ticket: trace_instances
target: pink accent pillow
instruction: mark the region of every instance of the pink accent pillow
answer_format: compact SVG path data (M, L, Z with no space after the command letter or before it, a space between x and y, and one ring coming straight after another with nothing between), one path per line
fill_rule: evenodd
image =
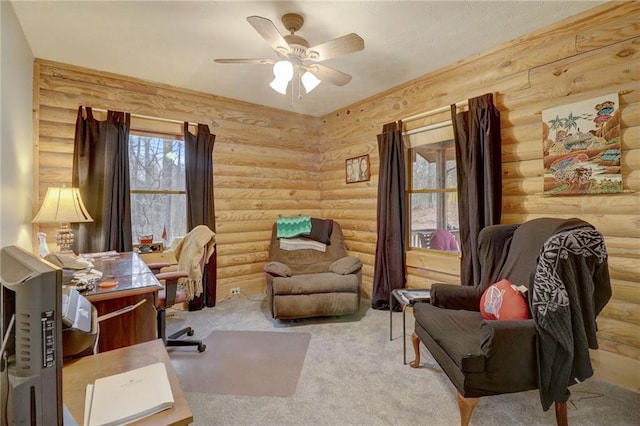
M504 279L492 285L485 290L480 301L480 310L483 318L491 320L512 319L529 319L530 316L527 302L523 294L519 291L507 279Z

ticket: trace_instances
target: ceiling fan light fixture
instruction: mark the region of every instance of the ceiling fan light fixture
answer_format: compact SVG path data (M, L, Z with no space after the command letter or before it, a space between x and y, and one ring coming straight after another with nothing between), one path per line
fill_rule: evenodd
M286 95L289 80L287 80L276 77L270 84L270 87L277 92Z
M301 76L301 80L307 94L309 93L317 87L321 82L322 81L315 76L315 75L308 71L307 71Z
M291 81L293 77L294 72L293 65L288 61L279 61L274 64L273 69L273 73L276 79L273 81L280 80L287 82Z

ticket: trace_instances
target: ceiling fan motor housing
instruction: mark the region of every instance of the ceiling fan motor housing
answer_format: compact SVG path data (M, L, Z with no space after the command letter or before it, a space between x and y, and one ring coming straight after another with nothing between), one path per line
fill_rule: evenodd
M281 21L286 29L291 32L291 34L300 30L304 22L304 18L300 15L295 13L288 13L282 16Z

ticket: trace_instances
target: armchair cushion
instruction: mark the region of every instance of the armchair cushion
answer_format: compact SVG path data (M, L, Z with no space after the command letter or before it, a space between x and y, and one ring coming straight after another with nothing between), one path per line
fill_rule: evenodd
M508 279L503 279L498 282L488 287L481 296L480 305L480 311L483 317L488 320L528 319L530 316L527 302L521 292L516 289Z
M309 238L327 245L329 245L331 241L330 240L333 228L333 219L325 219L315 218L311 217L311 225L312 225L310 234L304 236L305 238Z
M291 277L292 273L291 269L286 265L280 262L272 261L267 263L264 267L264 271L274 276L283 277Z
M357 271L362 267L362 263L360 259L356 257L350 256L345 257L334 261L329 267L329 271L337 274L344 275L351 274Z

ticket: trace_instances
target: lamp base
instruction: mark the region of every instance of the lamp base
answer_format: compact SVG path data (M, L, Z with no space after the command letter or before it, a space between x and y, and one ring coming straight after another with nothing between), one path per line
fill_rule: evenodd
M59 253L73 253L72 248L74 240L74 236L70 228L69 224L61 224L61 228L57 229L56 239L56 243L59 247Z

